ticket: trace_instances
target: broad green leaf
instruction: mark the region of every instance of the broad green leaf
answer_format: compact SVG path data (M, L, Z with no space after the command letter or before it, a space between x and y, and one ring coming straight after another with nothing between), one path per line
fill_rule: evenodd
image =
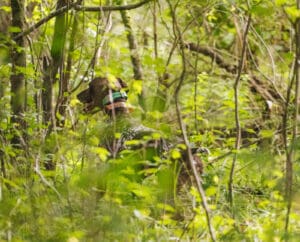
M279 6L281 6L287 3L287 0L275 0L275 4Z
M217 188L212 186L208 187L205 191L206 195L209 197L215 195L217 191Z
M70 100L70 106L73 107L78 106L76 105L80 104L80 101L76 98L74 98Z
M20 31L22 30L18 27L14 26L10 26L9 28L9 32L14 33L22 32Z
M1 5L0 10L6 11L4 12L10 13L11 11L11 7L9 6L2 6Z
M181 158L181 154L177 149L173 149L171 152L171 157L176 160L177 159Z
M133 146L141 144L141 140L127 140L126 142L125 140L125 145L129 146Z
M272 130L262 130L261 129L260 134L263 138L270 138L274 136L274 131Z
M120 139L122 135L121 133L115 133L115 137L116 139Z
M93 150L99 157L102 161L108 160L106 159L109 157L110 153L108 150L102 147L94 147Z
M98 138L94 135L89 138L89 143L94 146L97 146L99 143L99 138Z
M300 17L300 10L295 7L297 6L292 6L290 7L286 7L285 10L287 14L292 20L293 21L294 21L298 18Z
M257 15L260 16L266 16L270 14L270 9L271 11L270 7L261 5L257 5L253 7L252 6L251 11L252 13Z
M4 183L16 189L20 189L21 187L20 188L17 184L10 180L2 177L1 179L3 182Z
M219 182L219 178L216 174L214 177L213 175L213 180L215 184L218 184Z
M140 80L136 80L133 82L133 86L132 86L134 93L139 94L143 93L142 92L142 86L143 82Z
M175 212L175 210L171 205L163 203L159 203L158 205L157 203L157 207L166 211L171 212Z

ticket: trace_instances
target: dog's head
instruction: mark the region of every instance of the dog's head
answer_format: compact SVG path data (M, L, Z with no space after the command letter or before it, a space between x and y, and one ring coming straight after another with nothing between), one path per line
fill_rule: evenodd
M106 111L113 109L125 107L123 104L126 102L127 97L126 92L122 90L128 87L126 83L120 78L113 78L111 79L103 77L96 77L89 83L89 87L78 94L77 97L79 101L85 104L84 110L88 113L93 111L96 108Z

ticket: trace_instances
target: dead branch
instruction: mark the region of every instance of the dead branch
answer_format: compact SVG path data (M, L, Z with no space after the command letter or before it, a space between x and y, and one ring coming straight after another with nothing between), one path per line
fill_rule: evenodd
M203 55L211 57L219 66L219 67L223 68L227 71L231 73L236 73L237 69L237 66L226 62L221 55L211 48L210 47L202 46L198 45L194 43L186 43L185 42L184 47L192 51L203 54Z

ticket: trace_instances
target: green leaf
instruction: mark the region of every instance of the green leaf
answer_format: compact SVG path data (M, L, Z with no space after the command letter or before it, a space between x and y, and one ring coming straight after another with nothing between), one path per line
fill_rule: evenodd
M297 9L296 6L291 6L293 7L286 7L285 10L287 14L292 20L293 21L294 21L298 18L300 17L300 10Z
M143 187L138 188L140 189L133 189L132 192L137 196L143 198L150 198L151 195L150 194L148 190Z
M207 188L206 191L205 190L207 196L209 197L215 195L217 192L217 188L212 186L211 186Z
M127 140L126 142L125 140L125 145L129 146L133 146L141 144L141 141L139 140Z
M173 149L171 152L171 157L176 160L177 159L181 158L181 154L177 149Z
M20 188L17 184L10 180L2 177L1 179L3 182L4 183L16 189L20 189Z
M175 210L171 205L163 203L158 203L157 206L159 208L169 212L175 212Z
M99 143L99 139L95 136L91 136L89 139L89 144L93 146L97 146Z
M132 87L135 94L141 94L142 90L142 81L140 80L136 80L133 82L133 86Z
M281 6L287 3L287 0L275 0L275 4L279 6Z
M260 133L261 137L264 138L269 138L273 137L274 133L274 131L272 130L261 130Z
M11 11L11 7L9 6L2 6L1 5L0 10L6 11L4 12L10 13Z
M110 153L108 150L102 147L94 147L93 149L94 153L96 153L102 161L108 160L106 159L109 157Z
M198 202L201 202L202 200L197 189L193 186L192 186L190 190L191 195L195 197Z
M270 14L270 8L262 5L255 5L257 6L253 6L251 10L252 13L257 15L260 16L266 16Z
M9 32L13 33L17 33L21 32L21 29L18 27L14 26L10 26L9 28Z

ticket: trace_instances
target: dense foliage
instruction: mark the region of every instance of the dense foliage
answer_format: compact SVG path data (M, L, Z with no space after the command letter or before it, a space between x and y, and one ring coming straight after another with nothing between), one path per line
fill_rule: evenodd
M47 0L5 1L0 3L0 227L0 241L245 241L296 241L300 240L299 183L299 134L300 26L300 3L292 0L177 0L132 1L110 0L89 0L73 2ZM82 105L75 96L96 76L120 77L129 84L128 101L135 110L130 114L135 122L156 130L151 139L163 138L170 143L169 150L148 159L141 150L127 149L112 159L110 152L99 144L111 129L103 112L84 114ZM177 167L183 164L181 151L200 146L210 149L210 155L202 155L205 173L182 176ZM136 163L144 167L136 170ZM143 139L132 142L143 143ZM196 183L200 176L201 184Z

